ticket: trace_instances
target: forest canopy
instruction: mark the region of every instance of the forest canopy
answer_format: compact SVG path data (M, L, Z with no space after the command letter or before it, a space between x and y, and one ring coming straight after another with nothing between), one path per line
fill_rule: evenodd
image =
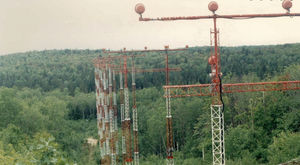
M87 146L86 139L90 137L97 139L96 109L93 59L99 56L105 56L101 50L67 50L56 50L34 51L0 56L0 161L6 164L74 164L99 164L100 157L99 148ZM300 91L279 92L264 92L229 94L224 95L225 109L225 139L227 164L278 164L300 157ZM253 82L291 80L300 80L300 44L286 44L284 45L227 47L221 47L221 63L224 83ZM210 103L210 97L172 98L172 109L175 149L175 158L176 164L208 164L212 162L210 115L209 107ZM137 105L139 117L139 145L141 157L141 164L165 164L165 119L166 113L162 87L165 83L165 73L142 73L136 75L137 93ZM170 73L170 84L189 84L210 83L209 77L210 67L207 62L209 55L210 47L193 47L185 51L169 53L169 67L180 67L183 71ZM147 53L145 57L137 58L135 62L138 68L164 68L164 54L152 53Z

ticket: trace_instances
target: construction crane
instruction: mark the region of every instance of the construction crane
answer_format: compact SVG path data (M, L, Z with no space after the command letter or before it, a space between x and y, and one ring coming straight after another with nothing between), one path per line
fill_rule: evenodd
M219 44L219 30L217 30L216 21L218 18L229 19L241 19L260 18L283 17L291 17L300 16L300 13L289 13L293 3L289 0L285 0L282 2L282 6L286 11L286 13L262 14L247 14L225 15L220 15L216 14L218 7L218 5L214 0L208 4L208 9L214 14L206 16L188 16L172 17L150 18L143 18L142 15L144 13L145 9L144 5L140 3L135 6L135 10L140 16L138 21L164 21L187 20L209 19L213 19L214 26L211 35L213 35L213 40L214 48L212 51L208 62L211 66L211 71L210 75L211 79L211 84L195 85L171 86L164 86L166 98L177 97L181 97L198 96L207 95L212 97L211 110L212 143L213 165L225 165L225 152L224 129L224 104L222 100L222 93L244 92L267 91L290 90L299 90L299 81L272 82L235 84L222 84L221 77L222 77L220 61ZM167 157L167 164L173 164L173 157ZM170 101L167 101L167 109L170 108ZM176 94L176 92L185 92L182 94Z

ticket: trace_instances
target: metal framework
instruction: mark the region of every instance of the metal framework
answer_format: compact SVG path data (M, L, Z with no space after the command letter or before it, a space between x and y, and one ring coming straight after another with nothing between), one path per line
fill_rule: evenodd
M221 78L222 76L220 63L219 42L219 31L216 25L216 21L218 18L229 19L239 19L260 18L283 17L291 17L300 16L300 13L289 13L293 3L289 0L284 0L282 3L282 7L287 11L286 13L264 14L253 14L219 15L215 13L218 9L218 5L214 0L207 5L209 9L214 15L204 16L188 16L172 17L150 18L143 18L142 15L144 13L145 9L144 5L140 3L135 6L135 10L140 16L139 21L164 21L187 20L209 19L213 19L214 26L211 32L211 42L214 46L211 50L211 54L209 59L209 63L211 66L211 71L210 75L211 79L211 84L178 86L165 86L166 107L169 115L171 116L170 98L173 97L205 96L212 96L211 111L212 142L213 161L213 165L225 165L225 152L224 129L224 109L222 98L222 93L244 92L267 91L290 90L295 90L299 89L299 81L272 82L258 83L230 84L226 84L222 85ZM167 164L174 164L173 157L168 155L167 160Z
M278 82L269 82L251 83L247 83L227 84L223 84L222 87L222 93L235 93L250 92L271 91L277 91L296 90L300 90L300 81L280 81ZM180 85L164 86L163 88L170 91L170 95L165 95L165 97L176 98L181 97L202 96L212 96L212 91L211 89L215 87L211 84L200 84L196 85Z
M172 71L179 71L182 69L178 68L169 68L168 63L168 56L169 56L168 52L171 51L182 51L187 50L188 46L187 44L184 49L169 49L169 46L165 46L165 49L148 50L147 51L145 46L145 50L138 51L140 50L130 51L131 52L164 52L165 60L165 68L157 68L145 70L137 70L134 66L134 60L132 60L132 83L133 103L133 124L134 144L134 164L137 165L139 164L138 143L138 127L137 122L138 122L135 93L136 88L135 79L135 73L138 72L160 72L164 71L166 73L165 76L166 85L169 85L169 72ZM167 148L166 146L168 164L173 164L173 141L172 124L172 120L170 102L170 98L166 98L167 105L166 126L166 130ZM115 51L114 52L120 53L122 52Z
M114 140L113 135L113 130L111 130L112 124L112 118L110 117L111 113L110 111L114 111L110 108L107 107L111 107L109 99L109 91L108 82L111 77L106 74L110 71L108 71L108 66L102 66L98 65L95 69L95 73L96 95L97 117L98 132L100 144L99 142L99 145L101 153L101 164L114 164L115 160L114 146L113 144Z
M166 82L168 82L168 76L170 71L180 71L180 68L168 68L168 51L176 51L185 50L189 47L187 46L183 49L170 49L166 45L165 49L147 50L146 46L144 50L135 50L127 51L125 48L120 51L112 51L102 50L107 56L94 59L95 71L96 95L98 126L98 132L100 140L101 164L117 164L119 159L118 154L119 150L118 139L117 107L116 92L116 82L115 75L120 74L120 112L122 129L122 138L121 143L123 164L130 164L139 165L138 135L138 116L137 112L135 90L136 92L135 75L137 73L152 72L166 72ZM146 55L128 55L133 52L135 54L142 52L165 52L166 67L164 68L141 69L135 67L134 60L135 57L141 57ZM132 109L133 127L133 146L134 155L132 160L131 143L131 125L129 101L129 92L127 78L127 74L131 71L132 79L132 97L133 105ZM127 65L127 58L132 58L131 70L128 70ZM112 56L113 53L122 54L117 56ZM117 62L117 60L123 60L121 61Z

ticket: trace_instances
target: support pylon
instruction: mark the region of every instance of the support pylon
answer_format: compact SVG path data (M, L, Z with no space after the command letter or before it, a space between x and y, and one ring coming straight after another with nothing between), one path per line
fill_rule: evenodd
M115 109L116 105L115 92L115 87L112 87L112 83L115 82L114 75L114 71L118 72L120 75L120 105L122 128L122 144L123 164L132 164L139 165L138 135L138 116L136 104L136 94L135 73L152 72L157 72L166 71L167 78L166 80L168 83L168 71L180 71L180 68L167 68L141 69L136 69L134 66L134 57L141 56L145 55L123 55L121 56L112 56L99 58L95 60L95 65L99 65L98 68L105 68L106 72L105 77L106 77L104 94L109 103L105 103L106 107L105 109L103 104L103 110L108 108L109 116L109 130L106 123L104 130L109 131L110 135L105 141L106 147L109 143L109 152L106 148L106 153L110 152L110 160L112 164L116 163L118 150L117 135L113 132L117 132L117 125L116 120L117 112ZM132 158L131 141L131 124L129 102L129 91L127 81L127 73L131 71L127 70L127 57L132 57L132 85L133 93L132 91L133 101L132 111L133 123L133 128L134 150L134 162ZM123 68L119 66L112 63L114 59L120 59L123 58ZM128 52L148 52L153 51L160 52L165 51L167 52L166 48L163 50L149 50L145 49L146 50L130 51ZM107 51L107 53L128 53L125 48L121 51ZM187 49L171 49L167 51L181 51ZM124 84L123 81L123 73L124 75ZM113 67L115 70L111 71ZM112 111L115 116L113 117ZM110 138L109 142L106 141ZM172 140L172 134L171 137Z
M96 94L96 99L97 117L97 124L99 140L99 145L101 157L100 162L102 162L102 160L104 157L103 144L103 130L104 132L102 125L103 121L102 114L102 96L103 92L102 87L102 71L98 68L96 66L95 71L95 76Z
M101 162L106 162L105 161L106 152L105 135L106 137L105 130L105 117L104 104L105 100L104 87L104 70L102 70L100 76L100 94L101 110L101 123L102 131L100 136L102 137L100 142L101 144L101 158L102 158ZM106 163L102 163L104 164Z
M138 116L136 104L136 91L135 74L134 57L132 57L132 91L133 105L132 109L133 121L133 127L134 145L134 165L139 165L139 158L138 141Z
M166 130L167 146L166 150L167 156L167 165L174 165L173 154L174 149L173 146L173 134L172 123L171 106L171 101L169 96L167 99L166 97L166 108L167 112L166 119ZM169 74L168 57L168 52L169 46L165 46L165 77L166 85L169 85ZM166 95L170 96L170 90L166 90Z
M225 144L224 135L224 113L222 95L222 90L221 77L222 75L220 65L220 61L219 36L219 30L217 29L216 22L216 16L215 14L213 20L214 24L214 28L211 32L211 45L213 48L211 52L211 57L209 58L213 59L214 63L211 64L211 68L212 72L210 75L212 83L212 90L213 96L212 94L211 115L211 119L212 139L212 147L213 161L213 165L225 165L225 147L224 142Z
M124 121L125 127L125 135L126 153L126 160L125 158L126 165L131 165L132 163L131 143L131 128L130 130L131 122L130 116L129 103L129 91L127 81L127 58L128 57L124 56L124 90L124 94L125 112L125 117Z
M117 119L118 113L117 106L116 89L116 83L115 72L113 69L113 102L114 118L114 128L115 134L114 132L115 146L116 161L118 164L119 160L119 149L118 132L118 124Z
M115 113L113 107L113 90L112 71L110 66L109 65L108 71L109 93L109 114L110 134L110 144L111 154L110 152L111 158L111 165L116 165L116 155L115 140L116 142L115 135L115 129L114 115Z
M223 105L211 105L211 121L212 139L212 147L213 161L213 165L221 165L225 164L225 149L224 144L225 146L224 135L224 120Z
M122 134L121 141L121 146L122 160L122 164L125 165L126 153L125 136L125 122L124 115L125 117L124 111L125 107L124 106L124 96L123 79L123 75L121 71L120 73L120 101L120 105L121 121Z
M170 165L174 165L173 154L174 149L173 146L173 139L172 124L171 107L171 102L170 97L166 97L166 108L167 110L166 121L167 143L167 161L166 159L167 163L165 164ZM170 90L166 90L166 95L169 96L170 96Z
M225 165L225 156L224 133L224 114L223 112L224 108L224 104L222 100L222 86L221 79L222 75L220 66L220 56L218 44L218 34L216 26L216 22L217 18L228 19L245 19L262 18L285 17L293 17L300 16L300 13L290 13L290 9L292 6L291 0L284 0L282 3L282 7L285 9L286 13L258 14L243 14L225 15L215 14L218 9L218 5L216 1L212 1L208 4L208 8L214 15L200 16L169 17L153 18L143 18L142 14L145 12L145 6L139 2L135 7L136 14L139 14L139 21L164 21L187 20L213 19L214 27L213 33L214 35L214 52L211 48L211 56L209 59L209 63L211 66L211 71L210 76L212 80L211 85L212 89L205 91L200 91L198 88L208 87L208 84L198 85L174 86L165 86L166 91L171 88L176 89L188 89L186 94L182 94L174 95L170 96L170 92L168 90L166 97L195 96L204 96L204 93L209 93L209 96L212 96L212 102L211 107L212 115L212 123L216 124L212 128L212 134L213 154L217 157L214 157L213 162L214 165ZM284 82L271 82L255 83L233 84L226 84L231 89L224 89L225 93L240 92L268 91L287 90L296 90L300 89L297 85L300 85L299 81L288 81ZM268 87L268 84L273 87L277 84L282 86L272 88ZM252 87L262 87L257 89ZM198 89L194 91L190 89ZM180 90L184 92L184 90ZM190 94L193 93L194 95Z
M105 147L106 151L104 164L110 165L111 164L111 160L110 155L111 157L110 137L110 131L109 114L109 110L108 108L109 104L109 100L108 96L109 92L108 85L108 69L107 64L105 70L103 73L104 73L103 77L104 89L104 107L105 125Z

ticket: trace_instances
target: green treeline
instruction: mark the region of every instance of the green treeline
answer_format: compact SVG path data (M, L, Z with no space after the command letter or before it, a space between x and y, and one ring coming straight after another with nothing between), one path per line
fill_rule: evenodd
M71 50L47 50L13 54L0 57L0 102L0 162L5 162L4 164L73 164L99 164L99 147L89 147L85 140L90 137L97 138L94 75L93 59L98 56L104 56L100 50ZM276 164L300 157L300 91L278 92L266 92L227 94L223 97L225 104L225 139L227 164L231 165ZM223 77L223 83L251 82L289 80L300 80L300 44L285 44L287 45L263 46L221 47L221 58ZM176 164L192 165L197 164L208 164L212 162L211 144L210 97L193 97L172 99L171 104L172 109L175 149L175 158ZM165 82L164 73L140 73L136 75L137 90L137 105L139 117L139 145L142 165L165 164L165 146L166 140L165 129L165 101L162 88ZM180 67L182 72L171 72L170 77L171 84L183 84L206 83L210 82L208 75L210 68L207 62L210 47L194 47L182 52L169 52L169 67ZM148 53L143 57L135 57L136 68L164 68L164 54Z
M85 93L94 92L94 69L92 61L95 57L104 55L101 50L67 50L53 50L37 51L13 54L6 56L0 56L0 86L15 87L41 88L42 91L50 91L56 89L64 90L66 87L70 94L74 95L75 89L79 88L80 91ZM286 44L288 45L265 46L224 47L220 49L222 70L224 75L231 74L239 77L251 73L255 73L261 80L269 76L273 76L283 71L286 66L300 63L300 44ZM195 47L181 52L169 52L169 68L179 67L183 70L179 72L171 72L170 77L170 83L175 84L209 83L210 79L208 75L210 68L207 61L209 56L210 47ZM164 53L143 53L146 57L135 57L136 68L165 68ZM159 88L165 83L165 77L164 73L141 73L137 75L137 88L143 88L155 86ZM129 68L131 63L129 59Z
M93 106L95 101L94 94L75 93L75 96L70 96L66 93L58 90L54 90L50 92L43 92L38 89L33 89L25 88L21 89L0 87L0 126L1 130L0 135L0 162L5 162L0 164L10 165L18 163L23 164L55 164L78 163L83 164L88 161L88 147L83 145L86 138L90 136L95 138L97 134L97 129L95 126L95 107ZM79 120L75 120L79 117L85 119Z

